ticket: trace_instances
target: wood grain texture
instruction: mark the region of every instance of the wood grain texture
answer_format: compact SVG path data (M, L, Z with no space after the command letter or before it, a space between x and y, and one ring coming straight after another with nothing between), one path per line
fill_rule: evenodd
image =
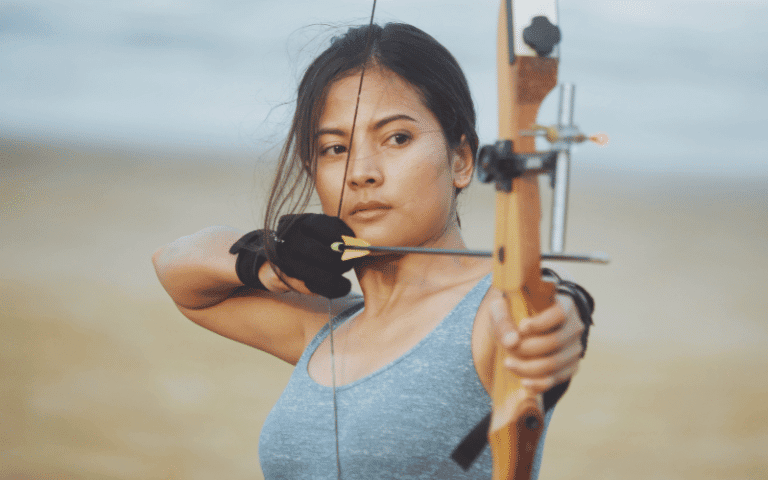
M494 249L493 285L505 294L513 320L518 324L523 319L554 304L554 285L540 280L540 221L541 217L538 181L534 173L514 178L511 192L496 191L496 226ZM506 352L500 344L496 349L492 393L493 409L489 437L493 458L494 480L509 479L530 479L532 464L543 426L542 398L521 386L520 379L504 366ZM509 64L506 12L506 2L502 1L498 22L497 54L499 109L499 140L512 140L515 153L531 153L535 151L534 137L523 137L518 133L535 123L539 108L544 99L557 83L557 59L522 56L517 56L513 64Z

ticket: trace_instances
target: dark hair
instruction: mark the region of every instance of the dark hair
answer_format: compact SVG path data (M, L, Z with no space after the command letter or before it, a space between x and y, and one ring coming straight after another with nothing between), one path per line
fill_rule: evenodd
M449 147L457 148L465 138L474 158L478 147L478 140L474 107L465 76L454 57L432 37L416 27L400 23L389 23L382 27L376 24L350 28L343 36L333 38L331 45L315 59L307 69L298 88L296 109L289 134L281 153L275 178L266 209L265 228L274 231L280 216L285 213L296 213L305 209L313 194L316 169L317 147L314 134L330 87L335 81L368 68L383 68L396 74L418 90L425 105L438 119Z

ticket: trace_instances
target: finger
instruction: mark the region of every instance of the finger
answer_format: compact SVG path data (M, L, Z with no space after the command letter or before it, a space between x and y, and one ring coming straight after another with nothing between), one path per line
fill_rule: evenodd
M332 267L336 269L342 268L340 259L341 254L332 250L330 247L333 242L340 241L342 235L354 236L354 232L342 221L338 218L320 214L303 214L296 217L290 228L286 228L287 222L283 224L283 231L281 231L282 245L290 258L300 257L304 262L328 269ZM342 273L351 267L348 267L338 273Z
M524 335L547 333L562 327L570 317L574 317L578 319L578 312L572 299L568 295L557 294L555 303L551 306L532 316L521 320L518 327L521 335L526 336Z
M492 297L488 304L489 313L493 322L497 337L502 346L509 350L513 350L519 342L520 338L513 322L509 314L506 301L500 293L491 293Z
M583 349L581 338L584 327L582 323L578 320L574 321L569 319L560 327L548 333L536 335L532 334L522 337L515 351L516 355L523 358L532 358L549 356L563 350L577 346L580 353Z
M300 228L305 236L315 238L321 243L325 244L329 244L340 239L341 235L354 236L354 232L344 221L339 218L321 214L310 214L301 224Z
M281 237L289 231L289 228L291 228L299 222L309 214L287 214L280 217L278 221L277 230L277 234Z
M578 361L560 371L555 375L549 376L542 378L524 378L521 382L523 386L536 393L542 393L566 381L574 376L578 370L579 363Z
M579 336L586 329L584 322L581 317L579 310L576 305L575 302L571 296L566 294L558 294L556 298L557 302L562 306L567 318L567 323L569 327L579 332Z
M351 281L341 275L326 274L328 275L323 279L316 278L309 280L305 283L306 287L312 292L316 294L330 299L343 297L351 291Z
M262 266L259 272L259 277L262 282L269 291L275 293L284 293L290 291L294 291L305 294L313 294L301 280L290 277L281 272L279 268L266 262Z
M505 366L511 371L520 377L525 378L541 378L558 374L561 370L569 368L574 362L579 363L581 350L580 345L575 344L550 356L531 358L522 358L515 355L509 355L505 360Z
M331 242L324 244L315 239L306 237L297 242L287 242L286 258L292 258L299 262L339 274L346 272L352 268L354 262L342 262L340 252L336 252L331 249Z
M337 298L342 297L349 293L351 289L351 282L340 274L317 267L313 265L301 262L291 257L291 261L286 261L283 272L288 274L288 278L284 280L291 288L302 293L310 293L323 296L327 298Z
M280 279L284 284L286 283L290 290L309 295L313 295L313 293L305 284L302 280L297 279L289 277L285 277L284 280Z

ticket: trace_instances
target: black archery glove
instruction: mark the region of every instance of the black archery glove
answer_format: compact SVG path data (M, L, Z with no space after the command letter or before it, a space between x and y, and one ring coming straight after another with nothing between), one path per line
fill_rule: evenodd
M318 214L299 214L280 217L274 239L274 257L271 262L285 275L302 281L311 292L329 298L336 298L344 296L351 290L351 282L341 275L354 266L355 260L341 261L341 253L331 250L331 243L342 241L341 235L354 236L354 232L341 220L335 217ZM266 289L258 279L258 271L267 259L265 244L265 231L259 230L246 235L230 249L230 253L238 253L237 270L238 276L244 284L257 288Z

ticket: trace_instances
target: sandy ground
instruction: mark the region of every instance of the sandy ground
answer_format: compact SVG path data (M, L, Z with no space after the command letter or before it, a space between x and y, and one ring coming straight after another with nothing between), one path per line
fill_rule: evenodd
M260 425L288 379L290 367L266 355L203 330L180 316L155 279L149 257L156 247L210 224L229 224L250 230L260 224L260 201L266 174L251 162L206 153L195 159L133 151L44 146L0 139L0 316L4 333L0 338L0 479L261 479L257 453ZM765 278L768 271L768 181L761 179L716 180L584 171L574 167L568 247L573 251L605 250L614 258L610 266L563 266L597 298L596 324L587 356L549 431L541 479L768 479L768 356L768 291ZM475 185L467 194L462 207L464 229L470 246L489 247L492 218L491 188Z

